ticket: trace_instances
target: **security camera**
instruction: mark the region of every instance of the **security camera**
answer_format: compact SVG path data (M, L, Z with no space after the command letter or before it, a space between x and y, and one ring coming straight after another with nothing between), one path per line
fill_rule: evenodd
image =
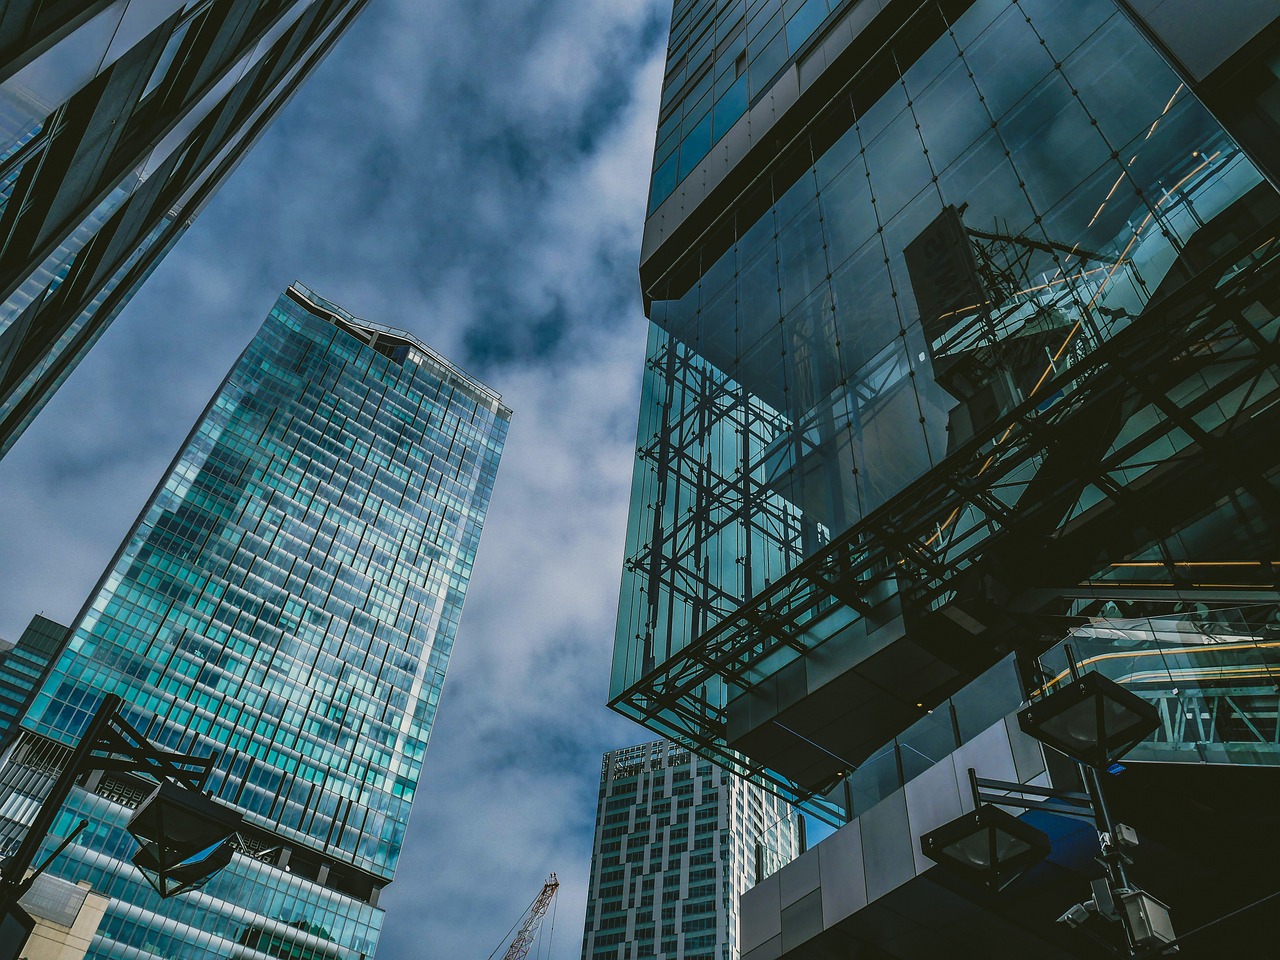
M1087 903L1078 903L1069 908L1062 916L1058 918L1057 922L1066 924L1073 929L1081 927L1089 918L1092 906L1092 900Z
M1116 823L1114 829L1114 840L1119 846L1133 848L1139 846L1139 838L1137 833L1134 828L1126 824L1120 823Z

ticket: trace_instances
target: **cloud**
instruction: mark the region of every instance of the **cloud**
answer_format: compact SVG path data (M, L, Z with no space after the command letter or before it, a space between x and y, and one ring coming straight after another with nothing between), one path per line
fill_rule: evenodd
M562 880L554 960L578 957L601 752L651 737L605 709L645 336L636 272L670 3L659 0L376 0L0 467L0 636L15 637L36 610L67 620L74 616L188 429L285 284L296 278L360 316L409 329L502 393L515 413L397 879L382 898L388 913L378 960L485 957L554 869Z

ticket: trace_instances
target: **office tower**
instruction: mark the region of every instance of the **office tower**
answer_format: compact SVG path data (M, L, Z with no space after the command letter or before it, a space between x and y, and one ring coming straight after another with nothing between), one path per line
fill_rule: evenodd
M127 775L91 776L65 806L53 835L62 836L83 816L91 825L50 868L60 879L89 882L112 901L89 954L92 958L132 958L140 951L187 959L267 956L341 960L372 957L381 923L378 894L394 875L509 420L500 398L407 333L358 319L296 284L283 294L200 418L77 619L67 646L35 698L0 776L2 841L13 837L106 692L124 697L124 718L164 750L220 757L207 789L246 817L233 863L198 892L162 902L129 861L138 847L122 827L151 785Z
M1181 0L804 0L679 0L674 10L639 279L650 324L610 703L665 736L846 826L761 888L743 954L773 960L861 944L871 956L943 956L941 925L990 922L1004 932L962 941L979 956L1060 956L1054 919L1080 896L1077 878L1033 907L1015 895L985 903L944 887L918 844L944 810L968 804L967 767L1000 769L1004 780L1050 777L1043 750L1007 717L1066 670L1060 641L1164 710L1165 726L1113 783L1131 825L1173 853L1153 883L1186 931L1267 894L1253 868L1275 850L1227 835L1236 827L1269 837L1274 750L1278 413L1275 339L1280 308L1275 150L1277 7L1237 3L1219 19ZM814 891L822 850L821 912L803 915L790 896ZM1197 891L1175 884L1200 869Z
M365 6L366 0L138 0L51 4L20 0L0 8L0 457L8 450L279 112Z
M583 960L627 960L650 957L689 960L738 960L739 898L747 888L798 855L802 820L777 797L672 743L659 741L605 753L602 766L582 955Z
M60 651L69 631L66 627L37 614L31 621L14 646L0 654L0 749L6 744L29 706L39 684L48 668Z

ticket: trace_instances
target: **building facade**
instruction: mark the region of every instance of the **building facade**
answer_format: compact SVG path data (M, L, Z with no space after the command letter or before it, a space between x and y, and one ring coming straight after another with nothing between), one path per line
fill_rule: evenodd
M286 103L365 6L367 0L138 0L51 4L22 0L0 9L0 457L6 452Z
M782 800L669 742L659 741L609 752L603 758L582 954L583 960L633 960L638 957L695 960L737 960L739 953L739 899L746 889L800 853L802 821Z
M38 693L0 773L4 835L11 843L105 692L124 697L123 717L163 749L219 757L208 787L213 797L245 814L234 862L197 893L162 902L128 861L137 848L123 825L150 785L111 774L90 778L64 808L52 835L61 837L83 816L91 824L51 868L63 880L86 881L112 901L88 955L126 959L141 951L184 960L266 956L342 960L372 957L381 923L378 893L395 871L509 420L500 398L405 332L361 321L297 284L283 294L204 412L76 621L69 643Z
M680 0L675 4L639 276L650 326L611 688L614 709L842 825L901 803L902 844L844 850L862 869L844 876L846 893L782 879L748 944L773 960L858 913L847 947L905 957L940 955L880 918L933 916L920 902L883 900L927 868L912 840L937 824L925 799L912 818L902 789L1005 720L986 707L1011 711L1063 669L1059 642L1090 619L1115 625L1072 639L1098 669L1134 664L1122 677L1176 718L1126 783L1186 780L1194 755L1228 760L1220 785L1274 766L1274 649L1277 444L1280 170L1275 159L1280 11L1271 3L1239 3L1213 23L1180 0ZM1050 775L1009 732L990 762L1031 778ZM817 877L820 846L779 875ZM1055 954L1011 935L1005 942L1022 956ZM1113 646L1162 660L1121 660ZM860 836L897 836L884 823Z
M7 744L29 706L38 686L67 639L70 629L38 614L31 621L15 645L0 654L0 750Z
M92 891L87 880L76 885L45 874L36 879L31 889L19 902L35 922L23 952L23 960L84 960L90 948L93 937L105 913L108 902L106 898Z

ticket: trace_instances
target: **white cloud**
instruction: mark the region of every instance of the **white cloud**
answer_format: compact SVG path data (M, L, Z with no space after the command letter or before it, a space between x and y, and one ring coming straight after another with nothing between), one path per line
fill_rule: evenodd
M361 316L410 329L504 393L515 414L397 880L383 897L388 916L378 960L484 958L552 869L563 880L553 960L578 957L600 752L649 736L605 709L645 332L636 269L660 83L663 0L376 0L0 468L0 636L15 636L35 611L72 618L204 403L286 283L297 278Z

